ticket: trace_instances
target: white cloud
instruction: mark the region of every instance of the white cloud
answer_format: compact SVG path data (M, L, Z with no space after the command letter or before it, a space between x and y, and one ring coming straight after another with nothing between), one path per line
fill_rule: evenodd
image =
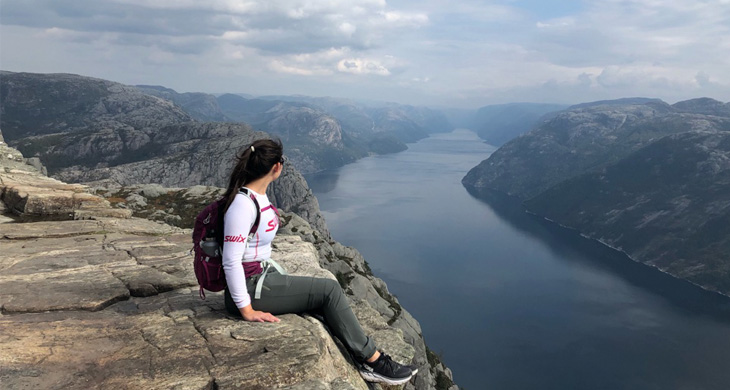
M86 32L78 31L63 28L53 27L39 31L36 35L41 38L63 42L65 41L72 42L90 41L97 40L101 38L99 35Z
M172 10L181 10L185 9L192 10L210 10L222 12L243 13L250 13L255 11L259 5L257 1L231 0L207 0L203 1L195 0L156 0L152 1L146 0L111 0L112 3L116 3L124 5L130 5L153 9Z
M377 61L360 59L358 58L352 58L348 59L344 59L339 61L337 65L337 71L344 73L348 73L361 75L368 74L383 76L388 76L391 74L388 69Z
M565 17L563 18L554 19L543 22L539 21L536 24L537 27L542 29L557 28L561 28L570 27L575 25L575 19L571 17Z
M221 36L222 39L229 41L241 41L246 39L249 35L249 33L244 31L225 31Z
M282 61L278 60L272 60L270 65L272 69L277 72L284 73L306 76L310 76L314 74L314 71L310 69L306 69L294 66L285 65Z
M357 58L351 58L353 51L346 48L331 48L314 53L310 53L282 56L277 59L271 61L271 69L277 72L307 76L314 76L331 75L336 72L359 75L363 74L390 75L389 70L379 61L369 59L365 60ZM394 64L398 61L391 56L384 59Z
M707 86L711 84L711 80L709 75L703 71L699 71L695 76L695 82L696 80L698 86L701 87Z
M348 36L352 36L353 33L357 30L356 26L347 22L344 22L339 25L339 29L340 31Z
M599 75L591 78L593 89L612 93L615 97L659 93L659 97L701 93L695 76L700 72L713 76L718 83L730 85L730 73L723 70L730 68L730 56L720 48L730 46L730 8L725 0L679 0L671 1L621 0L595 0L584 3L587 7L578 14L536 22L536 39L524 42L528 50L543 62L551 63L557 80L568 80L583 73ZM538 69L538 73L545 74L544 69Z
M387 44L387 39L397 37L399 30L420 26L428 21L428 16L422 12L414 12L395 9L382 0L336 0L322 1L300 0L251 0L247 1L237 0L81 0L71 3L58 4L42 0L5 0L3 4L4 17L2 23L49 28L56 27L79 32L111 32L127 35L141 34L162 37L174 35L183 36L216 37L245 41L246 45L266 51L289 54L294 53L314 52L333 46L344 46L363 49Z
M422 13L407 13L396 11L388 11L380 13L384 18L385 22L395 25L400 26L417 27L426 24L429 20L427 15Z
M418 0L275 0L79 0L63 2L52 0L2 0L2 52L4 69L27 71L68 71L135 83L169 84L172 88L213 92L239 91L274 93L266 88L279 88L278 93L327 93L369 98L384 96L400 101L474 105L512 100L573 102L627 96L651 96L671 100L705 95L730 101L730 0L583 0L578 7L561 13L556 4L547 15L528 7L530 3L507 0Z

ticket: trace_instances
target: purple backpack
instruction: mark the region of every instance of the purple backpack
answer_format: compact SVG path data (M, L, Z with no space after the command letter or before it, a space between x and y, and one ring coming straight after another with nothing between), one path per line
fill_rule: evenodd
M199 292L201 298L205 299L205 290L216 292L224 290L227 285L222 262L222 253L224 226L223 222L226 199L221 198L208 205L196 218L192 235L194 258L194 271L200 287ZM249 236L257 231L260 220L260 212L258 203L253 193L242 190L241 193L249 197L254 203L257 213L255 221L250 231Z

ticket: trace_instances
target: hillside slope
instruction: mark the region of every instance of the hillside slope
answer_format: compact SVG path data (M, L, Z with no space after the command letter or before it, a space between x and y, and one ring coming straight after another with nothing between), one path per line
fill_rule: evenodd
M3 72L0 82L0 106L2 113L0 126L7 142L16 147L27 157L34 156L41 160L51 175L67 182L77 182L107 179L122 184L154 183L170 186L214 185L221 187L226 185L236 153L255 139L269 137L267 133L255 132L247 124L208 122L196 122L179 107L169 101L143 93L139 89L104 80L65 74L34 74ZM286 197L280 197L278 206L297 212L325 235L329 234L316 201L299 172L294 169L286 169L282 179L274 187L276 192L290 194Z
M476 192L496 190L522 199L527 210L623 251L634 259L711 290L730 295L730 195L730 105L709 99L696 99L671 105L660 103L595 105L573 109L560 114L533 131L505 145L467 174L463 184Z

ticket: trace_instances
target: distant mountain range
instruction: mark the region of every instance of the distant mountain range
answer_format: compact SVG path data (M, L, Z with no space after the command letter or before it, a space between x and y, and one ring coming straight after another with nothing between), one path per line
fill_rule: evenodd
M627 253L632 258L710 289L730 296L730 104L702 97L670 105L655 99L637 99L601 102L579 105L553 115L530 132L507 143L467 174L462 182L473 192L497 191L521 198L528 210Z
M143 92L175 102L197 121L245 122L255 129L279 136L288 148L288 155L302 172L309 173L340 166L371 154L385 154L406 150L406 144L427 137L430 133L449 131L454 128L441 112L427 108L385 103L377 105L358 103L349 99L321 98L302 96L264 96L256 98L239 94L224 94L217 96L199 93L178 93L168 88L157 86L137 86Z
M289 159L304 174L341 166L367 155L397 152L407 148L405 144L426 137L432 131L450 131L451 127L443 114L426 108L390 104L372 108L343 99L296 97L267 97L263 99L248 99L239 95L227 94L220 96L202 93L182 93L160 86L128 86L104 80L68 74L41 74L2 72L0 79L0 104L2 111L1 125L6 138L26 155L39 157L52 173L73 166L82 166L88 169L104 168L143 160L160 151L158 133L166 127L185 124L188 129L204 122L238 123L241 128L265 131L282 139Z
M196 121L179 106L168 100L146 94L137 88L103 80L73 75L59 74L46 75L3 72L0 76L1 129L7 143L17 147L27 157L39 157L54 177L69 182L88 182L101 180L124 185L155 183L171 187L185 187L200 185L226 186L235 155L254 139L271 137L265 133L255 131L246 123L204 122ZM275 184L271 195L279 207L297 213L327 237L328 232L316 200L297 169L287 169Z

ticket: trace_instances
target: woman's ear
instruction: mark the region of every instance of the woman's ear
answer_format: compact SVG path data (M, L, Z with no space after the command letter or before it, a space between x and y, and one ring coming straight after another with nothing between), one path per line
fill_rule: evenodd
M270 173L275 176L277 176L281 173L283 166L284 165L280 163L276 163L272 168Z

